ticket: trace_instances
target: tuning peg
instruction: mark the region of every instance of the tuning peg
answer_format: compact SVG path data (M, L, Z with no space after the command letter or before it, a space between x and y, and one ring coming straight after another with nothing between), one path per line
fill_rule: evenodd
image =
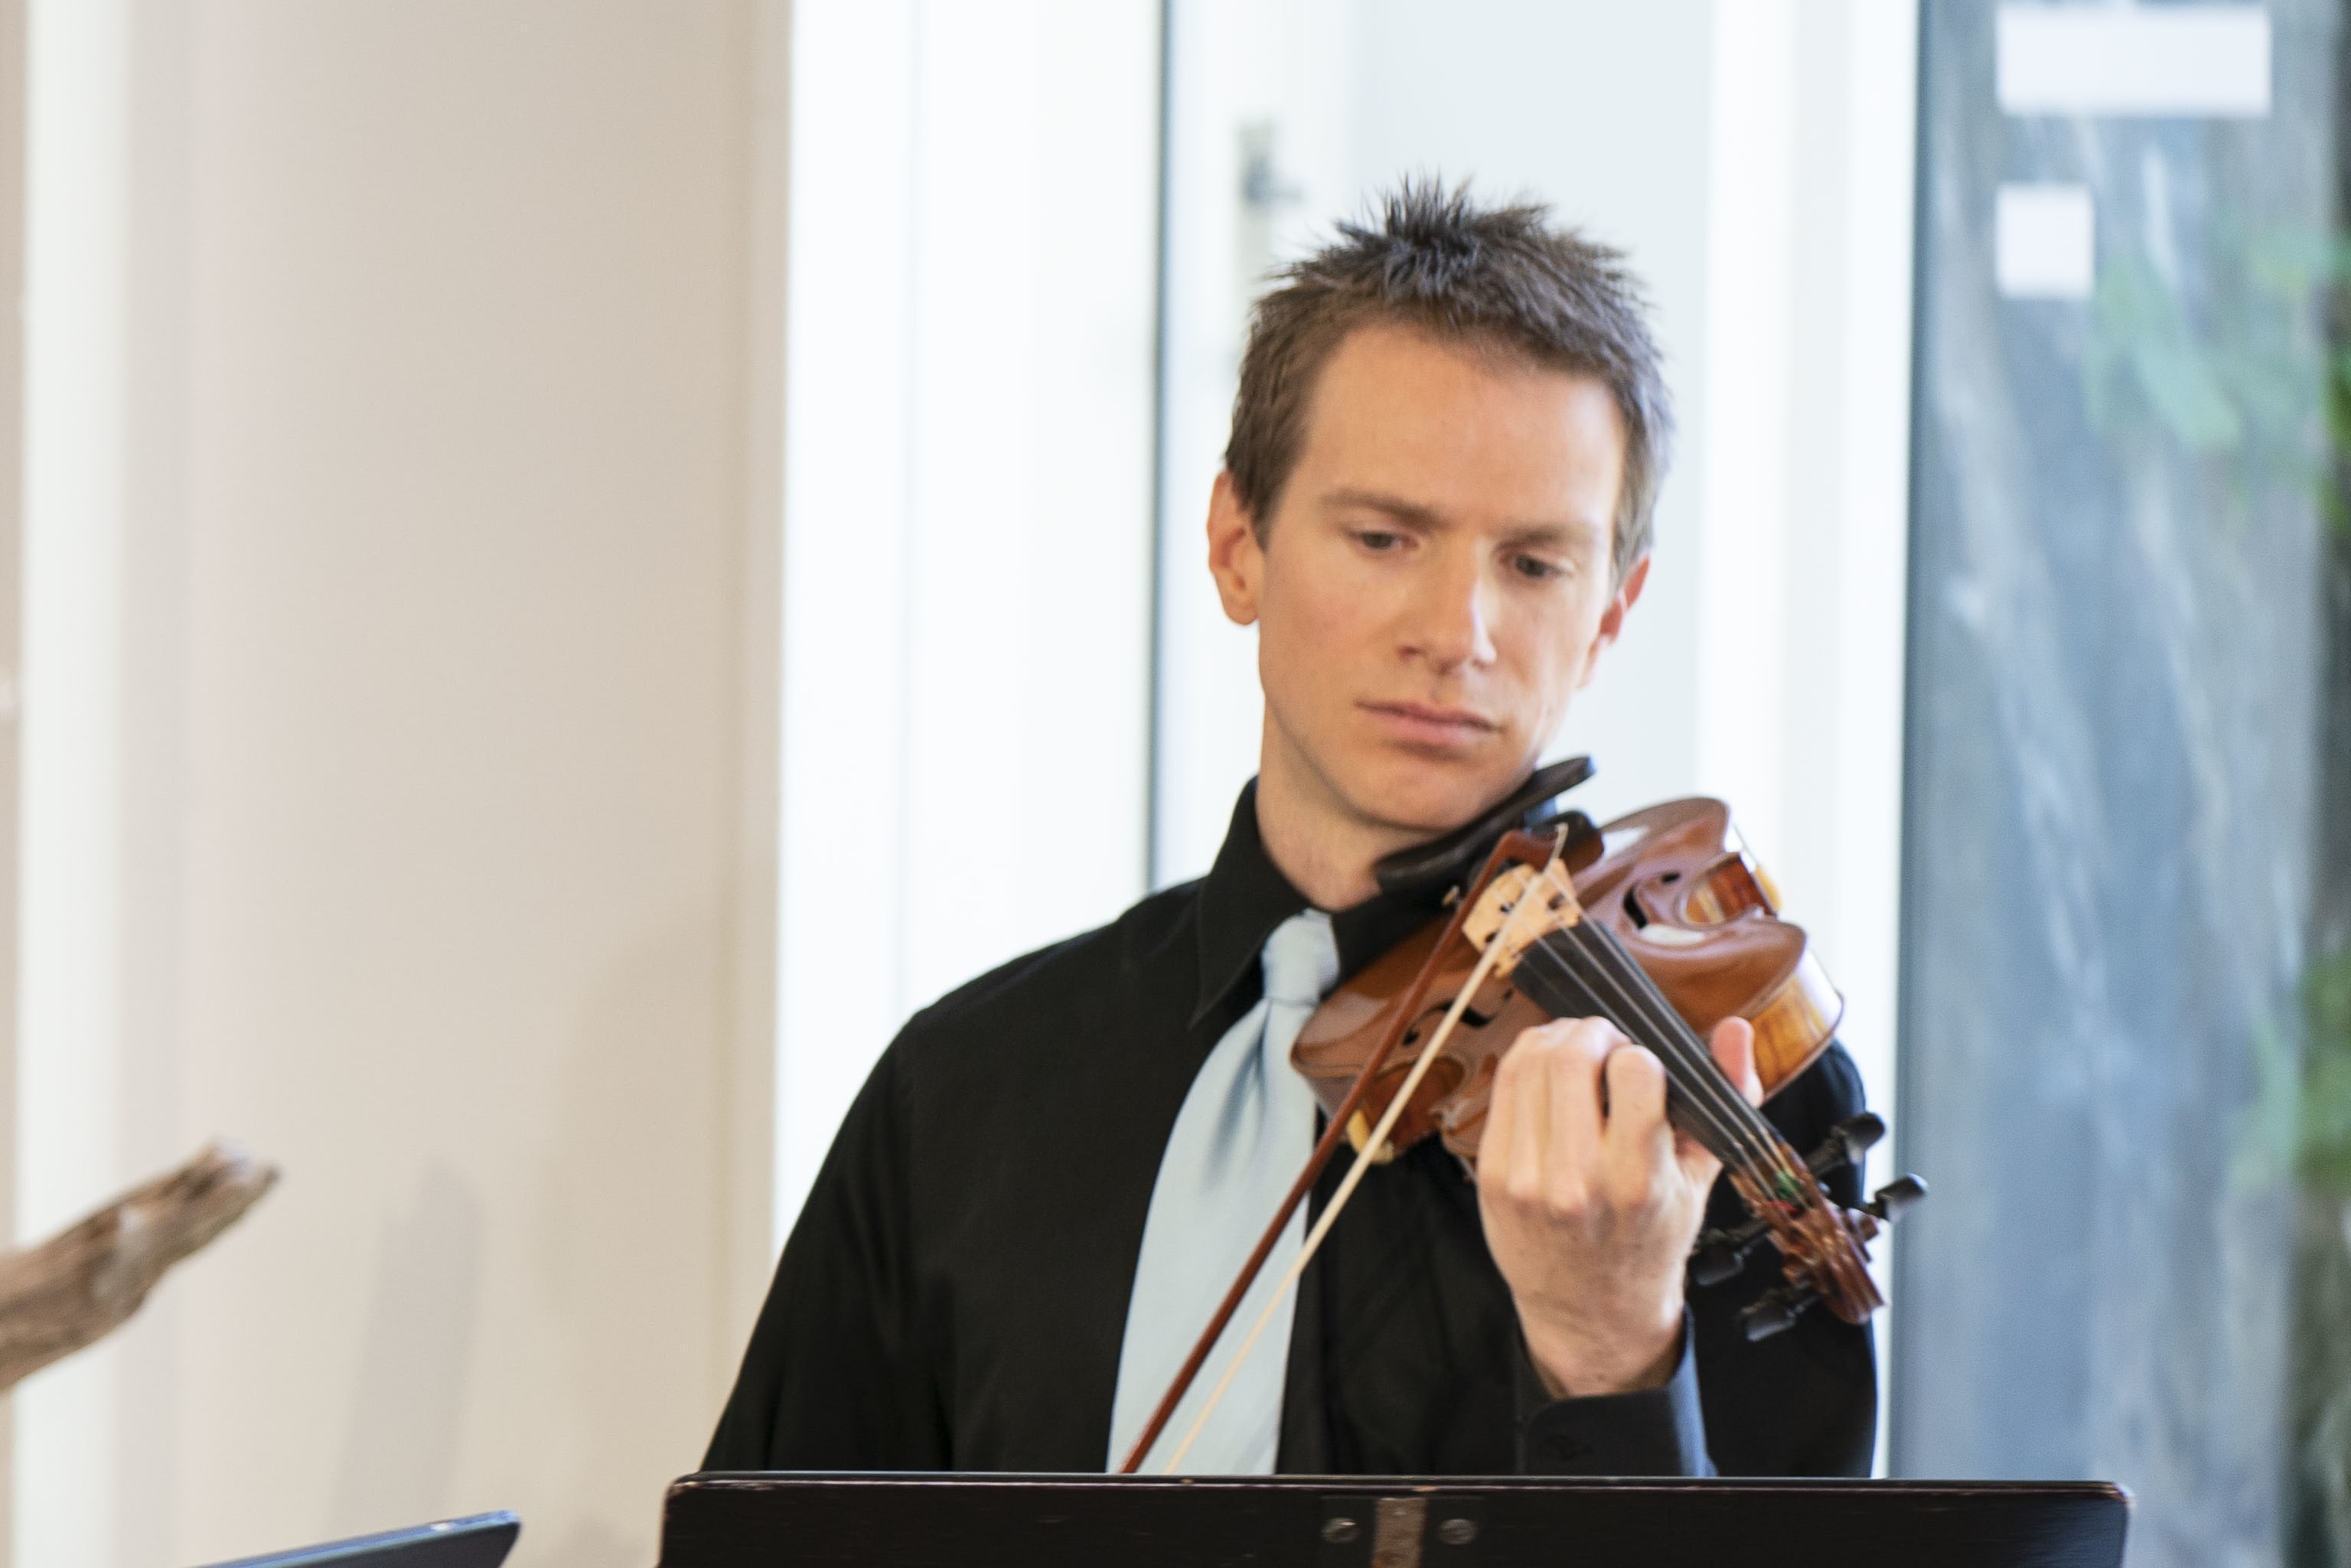
M1867 1151L1885 1137L1886 1129L1884 1121L1874 1113L1864 1111L1835 1124L1821 1144L1806 1156L1806 1164L1815 1177L1824 1176L1832 1171L1848 1165L1857 1166Z
M1740 1312L1738 1322L1749 1342L1756 1342L1771 1337L1790 1328L1804 1310L1819 1298L1813 1291L1792 1285L1783 1285L1767 1292Z
M1865 1210L1881 1220L1891 1223L1898 1219L1904 1212L1925 1199L1928 1195L1928 1186L1917 1176L1907 1174L1876 1191Z
M1769 1236L1766 1222L1757 1218L1734 1228L1708 1230L1698 1238L1688 1268L1688 1277L1693 1283L1701 1286L1718 1285L1742 1271L1749 1255Z

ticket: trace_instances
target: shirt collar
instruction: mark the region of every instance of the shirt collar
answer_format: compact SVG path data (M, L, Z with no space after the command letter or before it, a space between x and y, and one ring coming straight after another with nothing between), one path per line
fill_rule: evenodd
M1201 890L1197 932L1199 985L1191 1023L1195 1026L1242 991L1254 998L1262 983L1259 955L1277 926L1311 905L1267 855L1258 827L1254 779L1240 791L1225 840ZM1343 982L1442 910L1442 886L1409 896L1383 893L1331 915Z

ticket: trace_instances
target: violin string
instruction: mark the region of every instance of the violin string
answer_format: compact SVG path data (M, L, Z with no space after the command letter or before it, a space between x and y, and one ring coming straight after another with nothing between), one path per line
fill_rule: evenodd
M1470 975L1395 1092L1301 1244L1298 1254L1281 1274L1260 1312L1163 1469L1163 1474L1174 1474L1194 1445L1243 1364L1253 1351L1283 1300L1303 1273L1374 1161L1369 1155L1384 1145L1426 1074L1443 1051L1470 1002L1504 956L1523 909L1538 901L1522 896L1507 911L1499 928L1487 944Z
M1720 1072L1708 1048L1688 1030L1677 1012L1642 971L1628 976L1616 972L1591 937L1593 924L1587 920L1571 934L1571 951L1586 962L1598 984L1616 989L1640 1015L1647 1035L1627 1033L1657 1049L1668 1068L1695 1106L1703 1107L1718 1126L1727 1124L1729 1135L1750 1157L1756 1151L1751 1129L1740 1113L1748 1109L1743 1098Z
M1627 988L1649 999L1651 1015L1665 1035L1677 1045L1693 1081L1725 1110L1752 1146L1761 1152L1763 1168L1774 1174L1792 1176L1785 1148L1773 1128L1724 1075L1705 1042L1656 988L1654 982L1624 948L1614 932L1602 924L1586 920L1579 925L1584 951L1597 962L1614 970Z
M1529 957L1538 953L1579 988L1611 1025L1630 1039L1641 1040L1647 1032L1628 1013L1614 1006L1592 985L1574 973L1562 955L1546 941L1529 948ZM1727 1161L1736 1160L1743 1165L1751 1163L1752 1155L1740 1136L1735 1124L1727 1124L1718 1109L1702 1096L1693 1093L1687 1098L1692 1113L1705 1120L1719 1145L1715 1151ZM1673 1047L1665 1047L1665 1054L1673 1055Z
M1577 952L1609 983L1616 984L1632 996L1653 1031L1656 1041L1682 1070L1683 1086L1692 1098L1704 1101L1727 1119L1751 1152L1761 1152L1769 1162L1769 1143L1757 1141L1750 1108L1714 1061L1710 1051L1642 972L1620 953L1612 955L1602 934L1589 924L1578 932ZM1611 956L1625 958L1624 963L1611 964Z
M1774 1166L1771 1138L1755 1139L1750 1123L1740 1113L1752 1109L1720 1073L1710 1054L1647 977L1617 946L1614 955L1629 972L1612 977L1605 954L1583 950L1594 935L1611 936L1582 911L1575 924L1553 935L1567 945L1565 951L1549 936L1534 944L1552 967L1605 1011L1607 999L1601 985L1573 971L1565 952L1581 956L1619 1002L1608 1019L1628 1037L1654 1043L1670 1073L1678 1060L1685 1083L1685 1103L1708 1124L1722 1145L1714 1152L1752 1172ZM1637 1020L1647 1028L1631 1027Z
M1729 1081L1694 1029L1662 997L1648 976L1625 948L1614 930L1603 925L1593 926L1591 938L1593 948L1604 954L1620 971L1633 977L1655 997L1671 1029L1677 1033L1700 1068L1700 1076L1731 1108L1734 1115L1770 1152L1773 1166L1789 1175L1787 1146L1762 1113Z
M1776 1138L1714 1062L1710 1051L1604 925L1587 916L1559 934L1564 946L1547 940L1540 944L1552 962L1596 1000L1604 999L1601 988L1589 976L1576 974L1566 959L1570 952L1580 957L1618 998L1626 1014L1638 1013L1648 1028L1641 1030L1626 1028L1621 1019L1611 1019L1629 1038L1649 1037L1669 1071L1678 1062L1686 1099L1695 1110L1712 1112L1707 1118L1719 1132L1726 1124L1743 1136L1727 1140L1739 1151L1739 1163L1754 1175L1783 1168ZM1716 1150L1729 1160L1731 1149Z
M1726 1103L1716 1082L1690 1059L1687 1047L1658 1021L1657 1009L1642 1006L1639 991L1611 976L1600 959L1573 939L1573 932L1592 925L1588 919L1566 934L1572 944L1562 950L1547 942L1538 945L1551 963L1572 979L1609 1015L1609 1021L1629 1039L1656 1047L1671 1074L1680 1081L1692 1113L1704 1118L1723 1145L1714 1152L1752 1174L1766 1174L1774 1165L1767 1145L1759 1144L1744 1123ZM1593 967L1590 975L1577 973L1567 956L1572 953ZM1611 1008L1603 988L1616 994L1617 1006ZM1662 1011L1673 1011L1657 998Z
M1698 1111L1712 1110L1708 1119L1721 1135L1725 1127L1744 1134L1749 1155L1760 1153L1766 1169L1781 1165L1777 1137L1715 1061L1710 1051L1658 988L1654 979L1631 958L1604 923L1594 919L1576 900L1578 918L1569 925L1535 944L1592 998L1602 1000L1600 989L1568 966L1561 945L1583 958L1613 988L1628 1014L1637 1013L1649 1028L1639 1031L1612 1019L1629 1039L1649 1035L1669 1073L1677 1061L1683 1071L1685 1097Z
M1758 1178L1785 1169L1778 1140L1718 1067L1707 1047L1605 928L1577 905L1577 921L1531 944L1529 953L1537 953L1588 998L1608 1011L1605 990L1614 992L1618 1005L1608 1020L1628 1038L1654 1044L1670 1074L1678 1061L1686 1104L1707 1123L1721 1145L1715 1153ZM1583 958L1601 984L1574 971L1559 944Z
M1735 1092L1708 1052L1701 1079L1733 1095L1743 1122L1770 1152L1769 1166L1778 1178L1768 1185L1780 1202L1809 1210L1822 1199L1808 1172L1800 1179L1795 1155L1758 1109ZM1800 1243L1797 1251L1787 1253L1789 1268L1802 1260L1806 1276L1823 1295L1849 1294L1867 1303L1877 1298L1865 1269L1848 1241L1821 1249ZM1616 969L1629 976L1632 987L1653 996L1687 1048L1704 1050L1694 1029L1665 999L1645 970L1638 966L1612 928L1586 919L1574 929L1584 936L1583 945L1593 955L1604 955ZM1844 1237L1841 1226L1832 1235Z

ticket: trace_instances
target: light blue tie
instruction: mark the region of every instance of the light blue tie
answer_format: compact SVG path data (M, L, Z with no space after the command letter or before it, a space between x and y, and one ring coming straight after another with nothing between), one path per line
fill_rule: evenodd
M1196 1074L1168 1138L1153 1190L1123 1339L1106 1469L1122 1462L1311 1155L1315 1134L1316 1102L1311 1088L1289 1062L1290 1050L1309 1017L1338 979L1339 959L1328 915L1311 909L1279 925L1261 952L1265 997L1225 1034ZM1192 1474L1271 1474L1278 1448L1294 1295L1288 1296L1181 1467ZM1155 1473L1182 1441L1200 1407L1301 1245L1306 1219L1301 1206L1144 1465Z

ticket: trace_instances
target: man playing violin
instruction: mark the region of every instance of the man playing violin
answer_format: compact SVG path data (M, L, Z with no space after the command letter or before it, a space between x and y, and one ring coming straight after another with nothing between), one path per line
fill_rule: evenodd
M1290 269L1257 308L1207 528L1209 565L1228 615L1258 629L1264 717L1260 766L1207 877L1148 897L1112 925L1007 965L918 1013L884 1054L848 1116L792 1234L705 1469L1086 1470L1119 1463L1314 1143L1318 1108L1286 1054L1318 1000L1438 912L1446 887L1382 891L1374 864L1489 817L1520 790L1641 594L1671 414L1641 301L1615 254L1550 225L1546 213L1406 184L1369 221ZM1668 1125L1660 1061L1598 1019L1531 1028L1503 1059L1474 1172L1431 1138L1372 1168L1290 1298L1275 1297L1270 1267L1237 1323L1273 1301L1272 1326L1210 1413L1183 1468L1200 1473L1866 1474L1875 1432L1870 1333L1817 1312L1760 1344L1734 1326L1771 1270L1698 1288L1684 1268L1702 1222L1739 1218L1714 1159ZM1765 1108L1787 1142L1806 1148L1862 1104L1853 1063L1834 1046ZM1732 1019L1708 1042L1729 1078L1756 1095L1749 1028ZM1857 1202L1857 1173L1828 1182L1839 1202ZM1311 1209L1328 1202L1345 1157L1322 1176Z

